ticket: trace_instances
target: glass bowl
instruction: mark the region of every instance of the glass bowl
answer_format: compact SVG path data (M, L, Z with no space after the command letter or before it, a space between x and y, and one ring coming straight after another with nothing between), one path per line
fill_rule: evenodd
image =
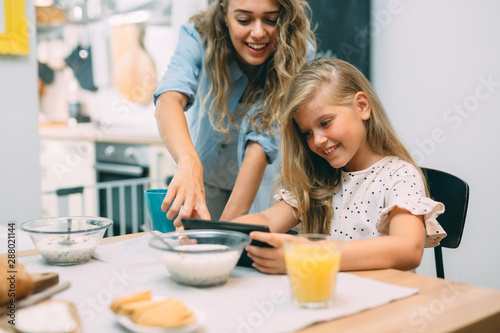
M36 248L46 263L54 265L72 265L81 264L87 262L91 257L100 243L107 228L113 224L112 220L101 217L91 217L70 216L66 217L56 217L39 219L25 222L20 225L21 229L29 234Z
M170 273L170 278L179 283L192 286L201 287L214 286L224 284L227 280L231 272L236 265L241 255L243 250L251 241L250 237L246 234L240 232L220 230L186 230L162 234L158 234L160 238L171 246L171 249L159 239L153 237L148 244L154 248L160 250L161 259Z

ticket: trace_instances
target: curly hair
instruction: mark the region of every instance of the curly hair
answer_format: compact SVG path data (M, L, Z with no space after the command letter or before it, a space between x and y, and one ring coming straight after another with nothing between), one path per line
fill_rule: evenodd
M334 188L340 183L341 169L334 168L323 158L312 152L294 120L294 116L301 110L306 110L316 97L321 93L328 93L331 105L352 105L356 93L361 91L366 94L371 106L371 117L365 121L366 129L366 140L370 148L376 153L383 156L396 156L415 166L422 176L428 194L425 178L409 152L397 136L382 104L369 81L357 68L342 60L330 58L319 58L306 63L290 83L284 99L284 111L281 130L282 160L282 171L280 186L292 192L298 203L298 216L301 220L304 232L330 234L330 222L333 216L332 200Z
M251 128L257 132L273 134L276 125L279 125L282 101L288 83L306 61L308 40L315 48L316 44L315 36L310 26L309 17L312 13L308 4L305 0L277 0L281 8L276 26L277 32L276 49L274 53L265 63L266 69L262 71L263 75L256 77L246 90L242 99L242 108L232 114L226 105L226 101L233 91L233 82L230 76L228 65L232 59L236 59L236 52L232 44L228 29L224 19L230 0L215 1L205 10L190 18L203 40L206 48L205 63L211 84L205 102L212 93L213 100L209 108L210 120L216 130L232 137L229 130L232 125L238 126L236 120L241 116L247 117ZM258 110L251 115L247 112L256 106Z

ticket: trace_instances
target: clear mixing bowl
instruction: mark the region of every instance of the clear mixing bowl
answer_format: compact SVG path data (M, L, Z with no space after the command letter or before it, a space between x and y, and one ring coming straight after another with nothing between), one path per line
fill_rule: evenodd
M42 257L48 264L57 265L72 265L85 263L91 258L102 239L107 228L111 226L113 222L109 219L101 217L91 217L69 216L67 217L56 217L39 219L25 222L20 225L21 229L29 234L35 246Z
M160 239L152 238L149 243L153 247L161 251L160 253L161 259L169 271L171 279L179 283L193 286L202 287L212 286L224 284L227 280L231 272L236 265L241 255L243 250L251 241L249 236L241 232L218 230L187 230L162 234L160 236L170 247L164 244Z

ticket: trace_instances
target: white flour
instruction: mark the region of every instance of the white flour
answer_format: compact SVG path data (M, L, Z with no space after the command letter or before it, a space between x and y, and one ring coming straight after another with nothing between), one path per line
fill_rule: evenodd
M82 263L88 261L94 252L98 245L98 242L91 236L71 236L71 244L62 244L59 242L67 240L67 236L59 236L57 237L48 237L39 241L37 245L38 252L39 252L47 263L63 265L66 264L73 264Z
M235 266L240 256L241 252L237 250L217 253L189 253L189 251L205 251L227 249L225 245L209 244L197 244L193 245L180 245L174 249L186 251L185 253L175 253L163 252L163 260L169 272L172 279L180 283L195 286L209 286L224 283Z

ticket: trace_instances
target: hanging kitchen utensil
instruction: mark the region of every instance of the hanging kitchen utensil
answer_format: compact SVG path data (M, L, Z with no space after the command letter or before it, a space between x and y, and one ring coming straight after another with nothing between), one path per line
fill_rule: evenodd
M42 26L44 25L49 26L53 26L63 24L66 20L66 16L63 10L56 6L52 5L44 7L40 6L35 6L35 17L37 26Z
M79 44L65 60L66 64L73 70L75 76L79 83L82 88L93 92L97 91L97 87L94 84L93 78L92 63L91 50L90 46L88 47L84 47Z
M113 82L119 91L127 100L144 105L148 104L152 99L156 86L157 79L154 61L146 51L143 44L143 26L139 23L134 23L114 26L112 30L113 75Z
M54 75L54 70L44 63L38 62L38 75L41 80L46 84L49 84L53 82L55 74Z

